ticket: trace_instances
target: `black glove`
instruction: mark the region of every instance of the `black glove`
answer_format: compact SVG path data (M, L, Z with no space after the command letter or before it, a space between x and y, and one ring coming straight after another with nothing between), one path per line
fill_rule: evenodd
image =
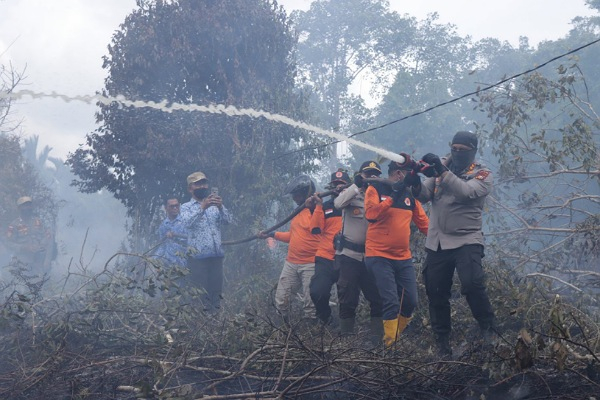
M406 187L405 183L402 181L397 181L392 185L392 189L394 192L403 193Z
M426 164L419 172L423 173L425 176L429 177L436 176L440 176L444 172L448 170L442 163L439 157L432 153L428 153L422 157L422 161Z
M362 175L360 174L356 174L354 177L354 184L358 187L360 188L363 187L364 183L364 179Z
M396 181L392 186L392 192L391 196L394 201L394 202L403 195L406 188L406 187L403 181Z
M420 185L421 181L417 173L413 171L410 171L410 172L406 174L404 179L403 182L406 187L415 187Z

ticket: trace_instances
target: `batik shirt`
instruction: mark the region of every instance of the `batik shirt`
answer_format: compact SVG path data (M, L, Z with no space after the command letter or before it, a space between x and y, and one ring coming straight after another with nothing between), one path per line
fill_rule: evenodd
M188 233L180 214L174 220L167 218L163 221L158 229L158 235L161 243L156 252L155 257L167 264L175 264L183 267L186 263L186 257ZM173 233L172 237L166 237L169 232Z
M203 210L199 201L192 199L188 202L181 205L180 216L188 232L188 250L190 257L201 259L211 257L224 257L224 252L222 248L221 231L221 225L231 223L232 217L228 210L224 206L220 209L215 206L208 207L207 209Z

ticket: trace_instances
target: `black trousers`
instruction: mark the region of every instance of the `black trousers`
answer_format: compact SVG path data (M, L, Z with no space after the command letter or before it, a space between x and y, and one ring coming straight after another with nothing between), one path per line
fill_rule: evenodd
M456 249L434 251L427 249L427 255L423 272L426 291L429 301L429 310L433 333L439 336L449 335L451 328L451 314L450 303L452 282L455 268L461 284L461 294L465 296L472 313L482 329L488 329L492 327L494 322L494 313L486 291L484 272L482 266L483 246L475 244L460 247Z
M359 301L360 292L362 291L370 306L370 317L382 317L382 301L375 282L373 275L368 272L365 263L344 255L336 255L335 261L339 269L339 277L337 283L338 289L339 309L340 319L354 318Z
M188 258L188 266L190 273L187 277L188 283L195 287L203 289L205 293L201 297L204 310L212 313L217 312L220 308L220 304L223 285L223 257L209 257L202 259Z
M329 260L321 257L315 257L315 272L310 282L309 288L311 298L315 306L316 311L316 315L321 321L326 322L328 321L331 315L331 310L329 303L332 286L338 281L338 271L334 268L334 264L333 260Z

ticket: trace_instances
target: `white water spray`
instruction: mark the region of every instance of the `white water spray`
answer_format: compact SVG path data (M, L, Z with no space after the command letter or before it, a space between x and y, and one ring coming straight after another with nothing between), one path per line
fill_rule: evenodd
M98 102L107 105L111 103L116 102L125 106L131 106L137 108L142 108L146 107L169 113L175 111L195 111L218 114L224 114L230 116L248 116L254 118L258 118L262 117L269 120L279 122L287 125L333 138L340 141L345 141L352 144L374 152L390 160L401 163L405 162L404 156L382 149L343 135L339 133L322 129L316 126L294 120L283 115L270 113L265 111L246 108L240 109L233 106L227 106L220 104L204 106L195 104L172 103L169 106L166 100L160 102L136 100L138 101L127 100L122 94L115 97L110 97L99 95L88 95L70 96L54 92L50 93L36 92L29 90L21 90L13 92L0 92L0 99L21 99L25 97L30 97L34 99L47 98L57 98L66 102L75 101L84 102L90 104Z

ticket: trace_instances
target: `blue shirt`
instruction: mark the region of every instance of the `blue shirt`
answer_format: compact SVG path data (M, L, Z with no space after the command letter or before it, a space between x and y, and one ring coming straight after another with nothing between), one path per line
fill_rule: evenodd
M224 252L222 248L221 231L221 225L231 223L232 219L231 214L224 206L220 209L215 206L211 206L204 210L202 208L200 202L192 198L190 201L181 205L180 215L188 231L188 237L189 255L194 258L201 259L211 257L224 257Z
M188 232L180 214L175 219L171 220L167 218L162 222L158 229L158 234L159 238L162 242L155 253L155 257L168 264L175 264L181 266L186 266L186 259ZM174 233L172 237L168 238L166 234L170 232Z

